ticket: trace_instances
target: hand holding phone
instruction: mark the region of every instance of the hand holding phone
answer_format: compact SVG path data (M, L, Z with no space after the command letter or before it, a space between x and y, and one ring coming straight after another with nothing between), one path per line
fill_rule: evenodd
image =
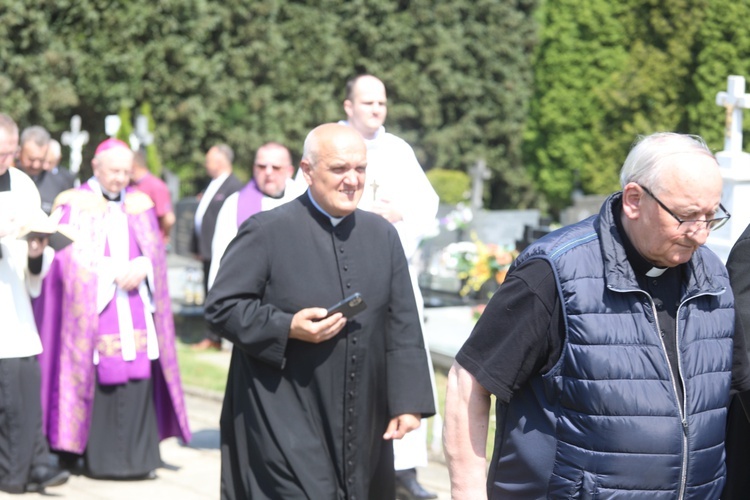
M348 319L365 310L367 306L360 293L355 293L327 309L327 317L338 312L340 312Z

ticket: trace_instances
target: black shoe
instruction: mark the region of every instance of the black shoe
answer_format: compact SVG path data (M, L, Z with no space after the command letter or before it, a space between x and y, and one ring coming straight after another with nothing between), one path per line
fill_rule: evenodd
M62 452L57 452L57 464L62 468L70 472L71 475L80 476L86 474L86 467L84 458L82 456L70 453Z
M33 467L29 475L28 481L25 487L26 492L38 492L42 491L47 487L62 485L67 481L70 475L69 471L62 468L44 465L39 465Z
M417 500L436 499L438 495L432 492L425 490L419 483L415 477L396 477L396 498L399 500Z

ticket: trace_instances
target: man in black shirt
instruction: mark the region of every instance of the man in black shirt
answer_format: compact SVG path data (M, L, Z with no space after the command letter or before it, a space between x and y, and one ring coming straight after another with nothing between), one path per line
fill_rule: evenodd
M42 202L42 208L46 214L50 214L54 200L63 191L73 188L74 178L45 168L48 164L48 156L51 139L49 132L41 126L29 126L21 134L21 147L18 165L22 171L28 175L34 182L40 194Z
M545 237L519 257L519 261L490 303L457 357L450 374L446 406L445 441L454 498L508 498L553 498L581 493L616 492L629 499L659 491L680 491L696 498L718 498L724 481L723 436L730 375L732 390L750 389L750 373L740 322L734 323L732 297L725 270L716 256L702 246L710 232L729 217L719 203L722 183L716 161L700 139L676 134L656 134L643 139L630 153L621 173L622 192L609 197L599 215ZM498 421L493 460L485 491L486 435L490 393L497 397ZM700 459L715 465L701 469ZM705 449L716 450L709 460Z

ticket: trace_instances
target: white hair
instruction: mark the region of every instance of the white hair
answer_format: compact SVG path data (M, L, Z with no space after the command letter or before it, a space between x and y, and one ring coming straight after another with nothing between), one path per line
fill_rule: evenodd
M661 132L645 136L640 136L629 153L621 169L620 180L622 189L630 182L634 182L658 193L660 188L661 175L665 167L670 164L665 161L672 156L682 154L704 155L716 159L703 139L699 136L666 132Z

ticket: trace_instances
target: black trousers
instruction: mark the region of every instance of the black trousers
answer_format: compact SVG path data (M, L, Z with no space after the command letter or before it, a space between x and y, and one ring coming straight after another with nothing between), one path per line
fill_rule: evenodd
M0 359L0 490L19 494L24 491L31 468L37 465L48 465L49 453L47 442L42 429L42 414L40 388L41 378L39 365L36 356L31 357Z
M204 298L208 296L208 281L209 273L211 265L212 260L203 260L203 276ZM205 338L215 342L221 341L221 337L213 332L206 323L204 335Z
M722 500L746 500L750 491L750 475L748 471L750 467L750 422L741 402L740 396L748 403L748 393L741 395L735 395L732 399L729 409L727 425L726 450L727 481L722 496ZM747 409L750 411L750 404Z

